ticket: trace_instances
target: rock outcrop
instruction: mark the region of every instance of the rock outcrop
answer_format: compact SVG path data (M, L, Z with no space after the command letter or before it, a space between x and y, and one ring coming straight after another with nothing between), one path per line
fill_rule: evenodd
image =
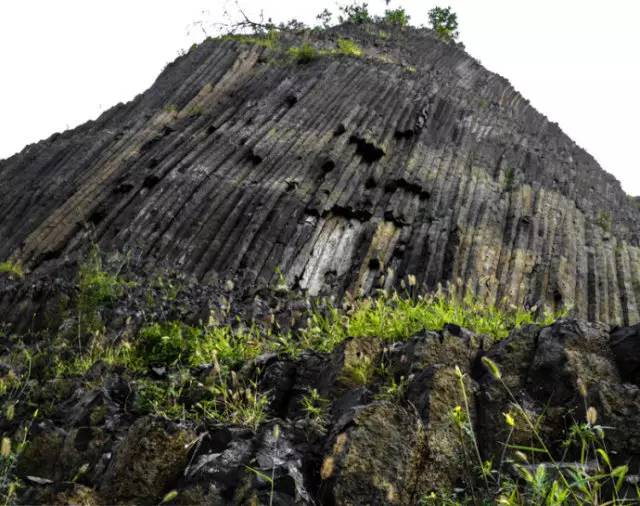
M167 66L154 85L131 102L113 107L97 120L53 136L0 163L0 260L18 261L31 271L22 289L5 286L2 308L16 311L16 293L27 294L42 276L55 274L68 259L72 262L89 242L97 242L103 251L122 251L149 270L170 265L205 282L231 279L249 286L274 279L279 268L289 286L317 293L369 292L378 287L394 287L409 273L430 289L443 282L463 279L478 295L515 304L574 307L577 317L626 325L640 322L640 211L612 176L534 108L504 79L486 70L459 46L441 42L428 30L343 25L326 31L284 35L273 45L249 40L208 40ZM307 64L291 61L285 49L306 41L319 48L334 49L338 38L349 37L364 49L364 56L323 55ZM31 305L23 318L33 318Z
M141 413L135 406L141 394L139 384L120 368L99 361L85 376L50 380L35 369L28 388L45 409L32 426L28 445L19 459L18 472L26 481L20 500L27 504L157 504L166 497L171 504L319 504L334 505L386 504L414 505L434 491L464 487L469 464L451 416L457 405L465 405L460 386L461 373L469 396L469 408L483 458L493 459L497 466L504 457L504 444L531 446L531 435L513 407L516 401L539 423L540 433L556 457L572 458L560 443L568 438L571 425L585 418L585 406L596 406L599 424L606 427L606 443L612 463L629 465L626 493L631 494L640 462L640 438L637 421L640 416L640 384L624 378L626 369L640 350L638 329L626 333L633 355L618 358L615 353L619 331L577 320L562 320L549 327L527 326L514 331L508 339L492 345L483 337L459 328L446 328L439 332L422 332L408 340L365 351L376 366L385 365L384 374L375 373L368 384L353 383L344 373L351 353L360 345L351 339L331 353L305 352L296 358L264 354L242 369L240 375L259 369L258 389L268 396L268 421L253 429L207 420L168 420L162 416ZM490 357L498 366L511 396L480 362L479 356ZM315 391L323 406L318 414L305 409L305 398ZM504 414L512 411L517 420L515 431L504 422ZM18 420L0 420L3 433L18 425ZM389 377L404 386L390 392ZM499 464L507 474L510 462Z

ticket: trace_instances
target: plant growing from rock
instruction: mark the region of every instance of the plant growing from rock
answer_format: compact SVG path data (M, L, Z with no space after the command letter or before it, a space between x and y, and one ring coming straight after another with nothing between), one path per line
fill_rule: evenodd
M510 430L497 469L492 462L482 459L472 421L464 375L458 367L459 388L464 400L464 405L454 407L451 413L452 422L458 430L460 444L469 462L475 461L475 465L467 469L467 477L474 503L490 500L504 506L523 506L529 504L545 504L551 506L570 504L585 505L597 504L618 505L635 503L639 490L635 493L634 498L628 498L620 495L628 472L627 464L614 467L605 445L604 432L605 428L597 424L597 411L586 404L586 389L581 390L585 404L586 421L573 423L563 444L565 451L559 460L551 451L541 433L539 424L519 402L504 380L499 366L487 357L482 357L482 362L492 376L507 393L514 411L503 414L505 421ZM533 442L531 446L516 445L511 443L510 439L517 424L523 424ZM568 449L577 446L579 450L578 462L568 461ZM504 472L505 467L510 467L515 476L510 476ZM509 450L513 453L513 458L506 457ZM478 484L478 476L483 479Z
M0 262L0 274L8 274L12 278L16 279L20 279L24 277L24 270L21 264L17 262L10 261Z
M0 439L0 499L2 506L8 506L14 504L18 491L22 484L20 479L16 474L16 467L20 456L27 444L29 432L33 421L38 415L38 410L35 410L29 423L17 431L14 437L18 442L14 444L11 438L4 436Z
M349 386L355 387L368 385L370 383L374 376L376 368L372 357L363 354L359 357L350 359L343 367L340 378L343 383Z
M325 430L328 422L327 414L327 410L330 404L329 400L321 396L315 388L311 388L308 393L303 396L301 402L302 408L305 413L308 420L321 432Z
M289 48L288 53L290 57L298 64L307 64L319 58L320 54L318 50L309 43L305 43L299 47L296 46Z
M597 225L605 232L609 233L612 229L613 221L611 214L606 211L602 211L598 213L596 221Z
M98 248L94 247L79 268L77 285L78 289L77 303L78 317L78 332L79 336L84 333L93 333L102 329L101 310L112 303L123 294L126 287L131 285L121 277L119 272L123 265L114 273L108 272L103 266L102 257Z
M345 56L362 57L364 53L361 47L353 41L349 39L341 38L337 42L337 54L343 55Z

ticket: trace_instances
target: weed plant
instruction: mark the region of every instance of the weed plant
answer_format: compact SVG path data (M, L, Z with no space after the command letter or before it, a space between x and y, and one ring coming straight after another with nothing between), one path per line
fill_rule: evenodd
M329 352L344 341L348 336L365 337L378 337L387 342L402 341L424 330L441 330L445 324L455 324L481 334L485 334L499 340L506 338L511 330L526 324L537 323L547 326L565 313L547 313L542 317L536 317L536 311L513 307L505 309L492 304L487 304L474 297L468 290L463 298L455 295L454 290L439 290L434 295L402 296L396 292L390 295L383 293L374 298L367 298L354 301L349 311L341 312L337 307L330 307L323 311L315 311L311 314L307 328L302 333L303 347Z
M21 264L17 262L10 261L0 262L0 274L8 274L11 278L16 279L20 279L24 277L24 270Z
M457 366L456 372L463 403L453 408L450 415L457 433L460 447L469 465L466 471L466 481L471 491L471 496L464 500L442 491L432 493L422 498L421 504L497 504L506 506L543 505L551 506L574 505L610 505L637 504L640 490L636 488L631 499L625 496L622 489L629 469L626 465L613 466L605 442L605 428L597 424L597 411L587 404L586 389L581 390L585 406L586 420L572 425L563 444L565 451L559 459L552 453L544 441L539 424L517 400L512 391L502 379L502 373L497 364L483 356L482 361L493 377L505 391L511 401L512 411L504 414L504 422L509 430L499 462L482 460L471 417L465 376ZM516 428L525 430L533 442L531 446L513 445L510 438ZM578 449L579 459L575 462L568 459L570 449ZM510 467L515 473L515 477L504 471Z
M353 41L349 39L341 38L337 40L337 49L336 53L340 55L356 57L363 57L364 53L361 47Z
M247 44L260 46L271 49L275 49L278 47L280 35L276 29L272 29L263 34L246 35L244 34L229 34L222 36L222 40L231 40L243 44Z
M304 43L301 47L294 46L289 48L288 53L290 57L294 61L299 64L305 64L310 63L319 58L321 54L315 47L308 43Z
M126 288L132 285L119 276L119 272L123 265L114 273L108 272L103 266L102 257L98 247L93 247L86 260L80 266L78 274L78 295L77 299L78 321L78 334L91 333L102 330L101 310L109 306L117 299L122 296Z

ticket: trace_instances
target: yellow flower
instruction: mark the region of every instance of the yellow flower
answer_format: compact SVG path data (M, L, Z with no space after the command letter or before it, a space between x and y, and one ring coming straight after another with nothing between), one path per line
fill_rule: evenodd
M511 427L515 427L515 421L513 417L510 413L503 413L504 419L505 417L505 422Z

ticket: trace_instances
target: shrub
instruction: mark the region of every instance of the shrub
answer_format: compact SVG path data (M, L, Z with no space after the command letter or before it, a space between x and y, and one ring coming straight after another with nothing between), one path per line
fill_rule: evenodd
M359 57L363 56L364 53L360 46L353 41L349 39L340 38L337 42L338 50L338 54L349 56Z
M453 13L450 7L443 8L439 7L432 8L428 14L431 25L441 39L447 42L454 41L458 38L459 34L457 30L458 27L457 14Z
M348 22L356 24L363 24L370 23L374 20L369 13L367 3L357 4L358 3L353 3L350 5L340 7L340 11L344 14L339 16L340 23Z
M333 15L329 10L325 8L322 12L317 15L316 18L319 21L322 28L327 29L331 26Z
M289 48L289 54L291 58L295 61L300 64L306 64L311 62L317 59L320 55L317 49L308 43L304 43L301 47L293 47Z
M410 17L406 12L404 8L397 8L399 9L386 10L383 20L386 23L403 27L408 25Z

